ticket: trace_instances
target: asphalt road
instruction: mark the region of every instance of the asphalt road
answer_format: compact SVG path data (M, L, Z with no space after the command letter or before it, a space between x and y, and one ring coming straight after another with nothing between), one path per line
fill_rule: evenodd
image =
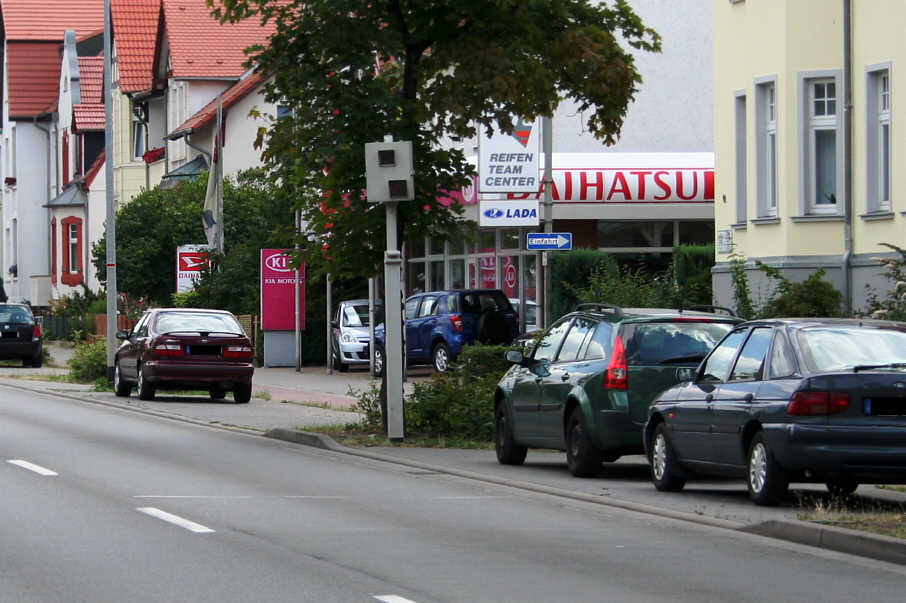
M422 603L445 601L806 601L902 601L906 570L898 566L734 532L624 511L307 447L28 392L0 389L0 585L0 601L381 601Z

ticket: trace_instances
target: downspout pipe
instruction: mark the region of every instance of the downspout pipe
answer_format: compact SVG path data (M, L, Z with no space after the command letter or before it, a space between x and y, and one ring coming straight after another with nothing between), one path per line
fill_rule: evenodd
M851 43L852 31L852 5L851 0L843 0L843 51L844 65L843 76L844 106L844 141L843 145L844 163L843 169L844 187L844 252L842 258L841 268L843 279L844 312L846 316L851 316L853 308L852 275L853 238L852 222L853 218L852 183L852 47Z
M53 243L49 227L52 216L52 210L48 205L52 197L51 188L54 184L52 181L52 174L54 157L52 127L45 127L38 122L39 118L51 115L46 112L40 115L32 117L32 121L35 128L45 133L47 140L47 158L46 167L47 185L45 188L46 198L44 204L46 207L46 224L48 225L47 244L48 253L46 271L49 276L51 269L52 247Z

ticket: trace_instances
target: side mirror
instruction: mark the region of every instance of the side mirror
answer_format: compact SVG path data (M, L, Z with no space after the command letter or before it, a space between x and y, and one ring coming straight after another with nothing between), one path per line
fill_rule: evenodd
M330 322L332 328L338 328L339 326L339 322L336 320L332 320L331 323Z
M131 334L131 331L127 330L119 330L121 331L117 331L115 335L116 339L123 340L129 339Z
M518 350L507 350L505 356L507 361L513 364L520 364L520 365L524 363L525 358L522 352Z
M676 368L676 378L678 382L690 382L694 380L695 376L696 369L688 367Z

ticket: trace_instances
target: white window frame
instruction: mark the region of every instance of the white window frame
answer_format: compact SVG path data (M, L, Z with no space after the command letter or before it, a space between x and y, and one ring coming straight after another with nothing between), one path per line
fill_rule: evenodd
M778 216L779 182L780 175L778 125L779 117L777 76L769 76L755 79L755 112L756 130L755 137L757 214L757 218L774 218Z
M842 76L839 70L812 71L799 73L799 87L800 159L799 172L800 210L803 215L820 216L842 216L843 199L842 172L842 140ZM816 141L818 132L833 131L835 136L834 163L834 203L817 203ZM824 86L834 84L833 97L825 95L820 97L815 97L819 86ZM820 106L822 110L816 112L816 106Z
M132 116L132 154L133 160L139 160L143 159L144 153L147 151L146 146L145 125L133 111Z
M736 213L736 226L743 226L747 220L747 142L748 138L747 133L747 99L745 90L734 92L735 163Z
M67 253L69 257L69 268L68 272L71 274L77 274L79 271L79 257L80 253L79 248L78 224L69 223L67 226L66 238L67 242Z
M869 214L876 213L888 213L892 211L891 192L893 184L891 164L892 142L890 81L891 65L889 62L866 67L866 210Z

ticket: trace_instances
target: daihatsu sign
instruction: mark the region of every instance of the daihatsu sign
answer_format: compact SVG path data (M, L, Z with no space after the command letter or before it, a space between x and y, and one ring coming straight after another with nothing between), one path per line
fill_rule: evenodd
M555 153L553 157L552 182L552 198L555 203L659 204L670 203L714 203L714 159L712 153ZM531 193L509 194L507 198L515 200L539 199L543 193L543 185Z
M480 128L479 144L478 189L480 193L529 193L536 192L540 185L540 127L534 123L518 120L512 134L506 134L498 129L489 137L484 128Z

